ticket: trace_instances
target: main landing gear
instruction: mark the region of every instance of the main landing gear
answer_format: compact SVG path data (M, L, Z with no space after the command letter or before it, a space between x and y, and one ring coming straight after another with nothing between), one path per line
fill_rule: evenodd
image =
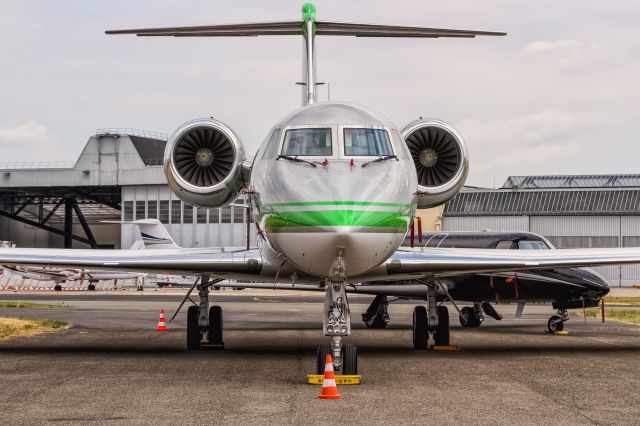
M434 345L439 346L448 346L450 342L450 328L448 307L442 305L438 306L436 299L436 290L445 291L438 284L429 287L427 294L427 307L423 306L418 306L414 308L413 317L413 345L415 349L427 349L430 335L433 337Z
M556 332L563 331L564 327L564 323L569 320L569 316L566 309L558 309L557 313L549 318L548 323L548 330L551 334L555 334Z
M479 303L477 302L471 307L463 307L460 311L459 319L460 323L463 327L479 328L485 318L485 315L489 316L497 320L502 320L502 315L498 313L492 305L488 302L483 302Z
M208 277L204 276L197 288L200 300L198 306L190 306L187 311L187 347L189 350L210 349L224 349L223 336L223 318L222 307L215 305L210 307L208 298L209 292L209 287L220 280L209 282Z
M338 246L338 254L330 270L330 279L325 280L325 294L323 324L323 331L325 335L331 337L331 342L317 347L317 355L316 370L317 374L323 374L326 355L331 354L335 372L342 375L358 375L357 356L357 349L355 345L342 343L342 337L350 335L351 330L350 317L350 311L345 287L346 283L345 267L343 258L345 249Z
M362 314L362 319L367 328L378 329L385 329L390 319L388 309L388 305L389 303L386 295L377 295L372 302L365 313Z

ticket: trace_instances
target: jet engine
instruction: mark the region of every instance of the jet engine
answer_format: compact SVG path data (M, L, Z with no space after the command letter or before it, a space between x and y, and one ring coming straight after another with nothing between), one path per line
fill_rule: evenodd
M190 121L179 127L171 137L165 148L164 161L164 167L167 180L172 191L186 203L204 207L220 207L233 201L245 186L243 175L243 164L245 157L243 147L236 134L224 124L211 118L204 118Z
M454 128L444 122L433 119L420 119L409 124L402 130L402 135L411 153L416 169L418 181L418 208L429 208L444 204L456 195L465 183L468 171L468 156L466 147L462 138Z

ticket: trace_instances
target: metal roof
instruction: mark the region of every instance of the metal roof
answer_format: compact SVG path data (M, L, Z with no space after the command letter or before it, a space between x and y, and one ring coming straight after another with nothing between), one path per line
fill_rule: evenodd
M522 215L586 215L590 214L611 215L640 215L640 188L633 189L591 189L569 190L565 189L535 190L514 190L508 189L486 190L466 190L456 195L445 207L444 216Z
M550 188L607 188L640 187L640 174L621 174L617 175L557 175L535 176L509 176L501 188L505 189L527 189Z

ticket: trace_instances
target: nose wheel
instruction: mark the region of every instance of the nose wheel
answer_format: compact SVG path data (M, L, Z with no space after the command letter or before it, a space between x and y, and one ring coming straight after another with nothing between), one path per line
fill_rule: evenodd
M568 313L566 309L559 309L556 314L550 317L547 324L549 333L554 334L560 332L564 330L564 323L569 320Z

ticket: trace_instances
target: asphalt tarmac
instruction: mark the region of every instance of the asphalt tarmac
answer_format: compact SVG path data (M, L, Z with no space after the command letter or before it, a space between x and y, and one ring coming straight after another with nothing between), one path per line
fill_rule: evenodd
M322 296L317 294L260 291L212 293L224 310L226 350L186 352L184 312L180 313L167 332L155 332L160 307L170 316L185 292L176 290L157 292L79 293L64 292L60 294L36 292L0 294L0 300L14 299L66 304L63 309L28 309L0 308L0 315L64 319L74 324L69 330L0 342L0 408L2 423L109 424L321 424L334 423L357 424L480 424L637 424L640 420L640 327L591 318L586 322L575 314L567 325L569 336L546 335L546 320L554 311L548 306L526 306L524 318L514 319L515 306L499 305L498 310L506 316L503 321L487 319L480 329L461 329L451 308L452 341L462 348L457 352L418 351L411 348L411 301L390 305L391 323L386 330L366 330L358 319L370 300L363 296L350 298L354 332L347 340L358 345L361 386L340 386L341 401L317 401L320 386L306 385L305 376L314 372L316 344L327 341L321 331Z

